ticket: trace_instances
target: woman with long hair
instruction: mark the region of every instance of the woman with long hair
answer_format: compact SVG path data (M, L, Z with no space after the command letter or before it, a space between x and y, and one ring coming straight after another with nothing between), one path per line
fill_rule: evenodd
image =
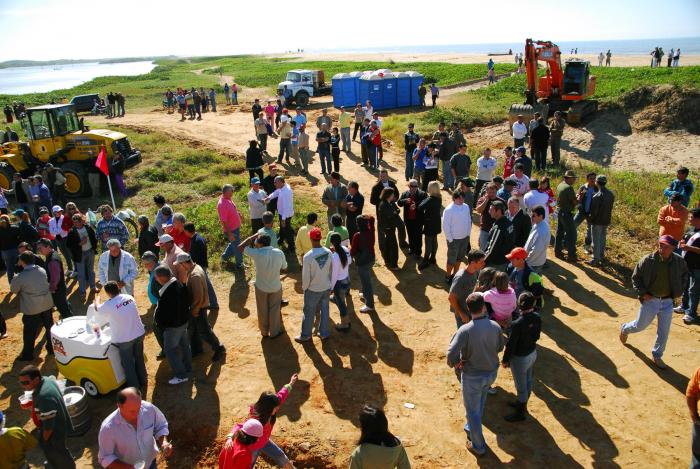
M381 251L386 267L390 270L398 270L398 242L396 232L398 225L398 214L393 204L395 197L394 188L388 187L383 189L380 195L380 201L377 212L377 217L378 229L382 231L385 239L384 245Z
M8 283L11 282L14 276L14 270L17 263L19 254L18 249L20 241L20 232L19 227L10 223L10 217L4 214L0 216L0 254L5 265Z
M276 393L269 391L263 392L256 403L251 406L249 412L249 418L259 421L263 428L262 434L249 446L252 456L251 462L246 468L253 468L261 451L279 467L286 469L294 469L294 465L289 460L285 454L270 438L274 426L276 422L276 414L287 398L293 386L297 381L299 375L293 374L289 383L285 385ZM242 424L236 424L228 436L219 459L221 469L231 469L235 466L221 466L222 455L226 452L232 452L235 447L234 435L242 428Z
M352 262L349 249L342 244L343 241L340 233L335 232L330 235L331 252L333 251L332 259L331 280L331 284L334 294L334 300L340 312L341 323L336 325L336 329L342 332L346 332L350 330L350 322L347 310L346 301L346 296L350 288L349 267Z
M426 268L431 264L435 264L438 245L437 237L441 232L441 221L442 201L439 181L431 181L428 185L427 190L429 197L422 201L418 207L418 211L423 214L423 230L425 247L423 261L419 264L418 269L422 270Z
M248 469L252 468L254 464L254 460L252 447L263 436L263 426L257 419L249 419L229 436L226 441L231 443L230 447L224 447L220 453L219 460L219 469Z
M359 311L363 313L368 313L374 310L374 297L371 276L373 267L375 260L375 253L374 249L375 237L374 218L366 213L355 218L358 230L353 236L351 243L351 255L355 261L360 279L362 292L360 298L365 304Z
M406 452L399 439L389 432L387 419L385 413L379 408L369 405L364 405L359 417L361 430L361 435L357 446L351 455L349 469L410 469L411 465Z
M499 324L504 331L509 329L512 319L512 315L516 308L517 304L516 293L510 285L508 274L498 271L494 276L492 288L483 293L483 297L485 302L490 306L491 318Z

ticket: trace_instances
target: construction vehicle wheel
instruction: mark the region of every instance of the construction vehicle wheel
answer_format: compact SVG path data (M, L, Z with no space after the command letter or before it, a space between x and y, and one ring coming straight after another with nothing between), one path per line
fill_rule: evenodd
M302 91L300 91L296 96L295 98L297 106L307 106L309 102L309 96L306 92Z
M0 166L0 186L2 189L11 190L11 184L13 180L13 176L15 172L11 166L6 163L2 163Z
M87 173L84 167L77 163L68 162L60 167L66 177L66 181L64 185L65 189L66 195L70 197L79 197L85 195L89 187Z

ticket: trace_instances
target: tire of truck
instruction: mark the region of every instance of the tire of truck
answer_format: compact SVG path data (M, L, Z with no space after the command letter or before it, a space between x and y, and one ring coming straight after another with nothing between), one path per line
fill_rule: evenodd
M66 196L75 198L76 197L80 197L87 194L89 190L89 183L86 169L81 164L73 162L69 162L60 166L66 178L66 181L64 185Z
M308 93L304 91L299 91L301 92L298 92L295 98L295 100L297 104L297 106L304 106L308 105L309 101L309 97Z
M5 163L0 163L0 186L2 189L9 190L11 189L11 184L13 180L13 176L16 171L9 164Z

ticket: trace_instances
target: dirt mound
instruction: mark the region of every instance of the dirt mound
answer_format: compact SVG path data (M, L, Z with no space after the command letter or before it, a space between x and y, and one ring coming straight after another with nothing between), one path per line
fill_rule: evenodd
M694 88L669 85L640 87L625 94L620 98L619 106L624 113L630 116L630 124L633 129L639 131L653 131L660 132L678 130L683 130L696 134L700 134L700 92Z

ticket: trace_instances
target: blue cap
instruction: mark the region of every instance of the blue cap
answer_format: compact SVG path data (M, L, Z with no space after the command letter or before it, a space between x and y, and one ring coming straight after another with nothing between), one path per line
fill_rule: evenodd
M257 177L253 177L250 181L251 185L254 184L260 184L260 179Z
M521 146L516 149L516 152L521 152L525 153L526 152L526 148L523 146Z
M17 209L11 213L17 217L21 217L24 215L25 211L22 209Z

